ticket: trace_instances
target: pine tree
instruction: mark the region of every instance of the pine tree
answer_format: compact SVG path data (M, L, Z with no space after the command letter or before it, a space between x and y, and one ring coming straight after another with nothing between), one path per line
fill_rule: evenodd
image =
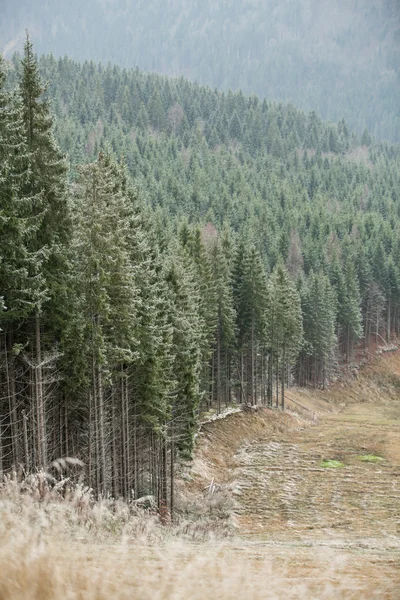
M169 291L170 320L173 330L173 341L172 350L174 358L173 369L175 381L173 409L173 416L175 424L175 434L177 441L177 448L183 458L190 458L192 453L200 399L199 388L199 377L201 365L200 339L203 326L199 317L199 293L193 271L193 267L185 254L178 248L173 248L165 269L165 277Z
M211 258L213 282L213 288L216 294L217 320L215 334L216 374L215 381L216 379L215 391L217 400L218 412L221 412L221 404L223 397L226 405L229 401L230 393L230 368L231 356L234 345L235 335L235 313L231 285L231 273L222 247L222 243L218 237L211 248Z
M308 283L302 294L302 307L304 334L303 351L300 360L301 381L311 381L314 386L319 385L323 387L328 379L334 363L336 342L335 327L336 304L334 295L327 277L321 273L310 272Z
M302 314L299 294L290 279L286 269L282 264L278 264L271 275L268 285L267 330L267 339L269 340L271 360L275 362L276 393L276 403L278 407L279 397L279 379L281 384L281 406L284 410L284 398L285 382L288 378L288 367L295 361L300 350L303 333ZM269 400L272 401L272 378L270 373L270 385Z
M32 332L34 340L34 382L33 391L36 409L36 464L42 467L47 464L46 395L43 368L44 352L54 350L49 342L43 344L42 333L46 330L48 340L60 339L64 319L63 310L68 301L64 275L68 268L66 249L70 236L70 218L66 192L66 182L67 164L56 144L53 132L53 118L50 112L49 102L42 98L44 90L40 78L36 56L34 54L28 35L24 47L24 57L21 63L22 71L20 82L20 90L25 140L29 155L29 178L24 191L27 196L40 198L40 203L34 203L30 217L37 221L37 228L27 244L27 252L41 256L41 261L34 266L35 294L35 318Z
M27 248L30 237L35 234L37 223L30 216L38 199L27 195L26 190L29 173L29 153L25 142L21 104L17 96L5 90L6 70L3 58L0 54L0 240L0 284L1 296L0 319L0 353L4 352L2 363L4 370L2 374L5 385L1 395L7 403L1 407L1 415L8 415L11 445L11 451L7 448L4 456L3 467L12 465L16 469L21 460L21 431L17 407L19 391L16 379L16 350L18 344L25 343L26 339L16 334L23 321L33 313L35 299L34 288L36 283L35 276L41 263L41 258L37 253L28 252ZM25 466L27 466L27 456L25 456ZM11 460L7 466L7 456Z
M245 374L247 379L247 390L246 395L253 404L257 404L257 383L256 372L258 352L263 336L265 321L265 313L267 296L266 292L267 286L266 277L260 254L254 245L246 246L242 241L238 246L234 276L234 305L237 318L237 327L239 358L239 368L242 402L244 394L244 381Z
M88 425L94 429L94 440L89 440L94 450L96 470L96 488L104 494L110 490L110 458L108 454L108 444L110 436L107 426L111 410L108 392L113 377L138 356L138 342L136 329L137 298L133 266L130 257L129 239L133 216L116 174L116 170L109 156L101 154L96 162L81 168L74 207L74 224L75 238L74 242L75 260L78 266L77 277L85 319L85 341L89 354L87 358L91 365L91 371L88 375L89 385L89 411L94 421Z

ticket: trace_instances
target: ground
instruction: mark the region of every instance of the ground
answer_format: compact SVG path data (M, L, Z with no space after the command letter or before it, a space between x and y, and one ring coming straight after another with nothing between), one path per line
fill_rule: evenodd
M291 389L288 393L288 414L267 409L237 414L203 426L193 471L193 486L212 479L235 498L234 519L238 540L237 552L250 552L255 558L268 556L277 569L281 570L288 586L307 580L312 597L319 597L318 592L328 580L333 587L340 586L340 598L400 598L400 354L384 354L370 365L324 391Z

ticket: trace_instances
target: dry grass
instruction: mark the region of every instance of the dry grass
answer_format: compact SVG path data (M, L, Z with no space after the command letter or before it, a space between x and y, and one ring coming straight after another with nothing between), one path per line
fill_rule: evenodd
M2 492L0 503L0 600L51 600L55 599L92 600L121 599L161 600L190 598L194 600L217 598L224 600L240 598L259 599L303 599L366 598L368 582L355 578L348 560L324 548L273 546L242 541L195 543L183 540L179 532L161 528L154 519L140 515L132 515L126 506L120 506L111 511L109 505L95 504L83 508L77 501L59 502L49 498L41 502L20 493L18 486L9 483ZM391 582L381 580L380 592L373 598L394 598Z
M199 599L359 600L400 600L400 498L399 494L400 438L400 354L383 357L347 383L337 383L330 391L290 390L292 415L263 410L239 414L205 425L198 440L195 462L182 473L177 496L179 523L163 528L155 516L122 502L95 502L87 489L79 485L67 495L63 484L49 491L39 476L21 484L9 479L0 488L0 600L36 600L71 599L88 600L123 599L158 600ZM323 460L339 460L345 465L337 470L320 467ZM216 494L208 496L205 488L213 478L217 486ZM360 460L364 456L382 457L384 461ZM296 402L306 408L294 415Z

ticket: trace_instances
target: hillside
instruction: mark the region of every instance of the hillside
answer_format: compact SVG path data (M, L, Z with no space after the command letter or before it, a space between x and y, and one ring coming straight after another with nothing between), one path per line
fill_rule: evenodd
M155 495L159 507L173 511L174 469L181 459L189 459L202 412L239 404L286 408L293 385L323 388L345 371L351 372L371 349L385 345L400 334L400 146L376 141L366 130L360 138L342 119L336 126L289 104L267 102L240 92L227 94L180 79L170 79L142 72L48 57L37 58L27 38L22 60L16 55L9 66L0 60L0 192L5 201L1 207L0 315L1 381L0 469L11 473L17 464L36 469L72 453L82 464L88 484L99 494L135 499L143 495Z
M241 90L246 93L255 93L270 100L291 100L303 109L314 109L325 119L337 121L343 117L361 134L366 125L376 137L400 142L399 90L398 67L400 59L400 14L396 0L353 2L342 0L278 0L228 0L224 2L175 0L169 1L93 0L83 3L73 0L67 4L57 0L51 2L3 0L0 28L0 45L9 57L14 50L20 50L26 27L36 41L39 53L52 53L57 57L68 55L77 61L90 60L115 63L127 68L136 67L169 75L186 77L224 89Z

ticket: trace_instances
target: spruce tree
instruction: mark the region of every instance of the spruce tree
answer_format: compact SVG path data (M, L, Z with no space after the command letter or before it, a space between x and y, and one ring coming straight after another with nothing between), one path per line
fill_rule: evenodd
M36 464L43 468L47 463L46 401L47 396L42 366L45 352L53 350L51 341L60 340L64 319L64 308L68 303L68 291L65 286L65 274L68 269L66 250L70 237L70 218L66 190L67 164L56 143L53 131L54 124L48 101L43 99L44 90L39 73L37 60L28 35L24 47L24 57L21 63L20 93L22 101L22 112L25 141L29 154L29 178L24 189L25 195L39 198L40 202L35 203L29 216L37 221L37 226L27 245L27 252L41 257L41 262L34 265L35 297L34 301L35 315L32 331L34 353L34 382L33 391L36 409ZM44 344L42 334L45 329L47 336Z
M101 154L96 162L81 168L74 206L74 248L77 277L85 319L85 344L88 350L87 362L92 366L87 378L90 383L88 391L89 412L94 422L88 424L94 430L94 440L89 440L94 452L96 471L96 488L104 494L110 490L110 459L108 452L110 433L107 429L112 407L109 398L109 388L114 377L138 356L138 342L136 329L137 299L134 268L131 262L129 240L132 218L131 209L123 192L114 166L109 156Z
M280 262L274 270L268 283L268 296L267 319L268 328L267 339L269 340L271 357L275 364L276 392L276 403L278 407L279 397L279 380L281 385L281 406L284 410L284 397L285 383L288 379L288 368L295 361L300 350L303 333L303 328L300 298L295 286L291 281L285 267ZM270 401L273 396L270 391ZM272 386L272 380L269 385Z

